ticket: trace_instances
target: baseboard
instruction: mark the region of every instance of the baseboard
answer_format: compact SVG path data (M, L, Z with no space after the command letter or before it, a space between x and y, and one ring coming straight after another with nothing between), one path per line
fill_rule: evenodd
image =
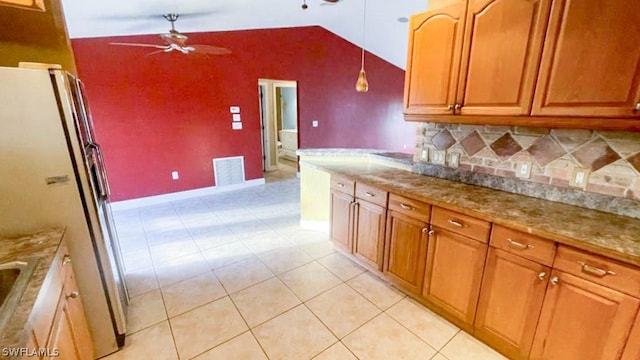
M301 220L299 224L303 229L313 230L316 231L323 232L329 234L330 232L330 225L328 221L317 221Z
M265 178L256 179L248 180L241 184L237 184L220 187L216 186L165 194L146 197L120 201L112 202L111 206L114 211L138 208L148 206L174 201L182 200L202 196L210 195L223 192L242 189L265 184Z

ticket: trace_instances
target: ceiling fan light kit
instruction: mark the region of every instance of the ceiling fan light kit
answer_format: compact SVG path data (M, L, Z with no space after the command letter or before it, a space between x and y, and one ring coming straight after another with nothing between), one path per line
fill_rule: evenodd
M362 0L364 1L363 14L363 39L361 51L361 68L359 72L355 87L356 92L362 93L367 92L369 87L364 66L365 60L365 56L366 24L366 0Z
M157 53L177 51L184 54L195 53L213 55L224 55L232 53L229 49L208 45L186 45L188 37L175 29L175 23L181 15L175 13L162 14L165 19L171 23L171 28L168 33L159 34L159 36L166 45L143 44L137 43L125 43L113 42L109 45L144 47L151 47L159 50L152 52L146 55L152 55Z

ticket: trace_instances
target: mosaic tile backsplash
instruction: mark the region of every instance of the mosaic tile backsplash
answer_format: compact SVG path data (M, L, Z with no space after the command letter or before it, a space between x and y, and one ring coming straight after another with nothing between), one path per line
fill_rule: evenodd
M523 181L579 190L623 198L640 200L640 133L628 132L517 127L501 126L428 123L421 123L418 127L416 152L413 159L417 163L429 163L429 159L425 160L421 158L423 148L432 153L436 150L446 150L448 159L451 154L459 154L459 169L474 172L509 178L519 178ZM576 168L588 169L588 176L585 186L571 186L570 181ZM529 177L515 176L521 163L531 163Z

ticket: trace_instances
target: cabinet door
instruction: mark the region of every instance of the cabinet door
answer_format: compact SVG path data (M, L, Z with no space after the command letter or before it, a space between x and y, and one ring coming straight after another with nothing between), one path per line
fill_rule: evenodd
M355 256L361 260L371 268L380 271L382 270L386 208L366 201L358 200L355 207L353 242L353 252Z
M330 193L331 221L330 236L332 243L344 251L350 253L352 249L351 242L351 225L353 197L347 194L332 189Z
M640 360L640 312L639 312L632 330L630 335L629 335L627 344L626 344L624 353L621 360Z
M420 294L423 284L426 262L428 235L427 236L428 225L422 221L414 219L395 211L388 211L385 245L384 273L390 280L408 290L417 294Z
M48 343L48 353L46 359L54 359L58 358L74 360L83 360L92 358L83 358L75 345L75 341L72 326L72 316L66 298L65 292L63 292L60 297L53 324L51 336Z
M544 36L549 14L551 0L470 0L465 27L464 43L458 91L457 103L462 105L460 114L479 115L528 115L530 111Z
M495 346L511 358L518 359L523 359L528 356L541 310L551 268L495 248L490 248L488 254L476 316L474 333L478 338Z
M452 315L467 324L473 324L487 249L487 245L478 241L437 228L429 240L426 276L423 291L423 295L431 302L447 311Z
M583 360L587 359L608 360L619 359L633 323L640 301L628 295L571 275L553 270L531 352L531 359L566 360Z
M74 344L75 348L81 359L93 359L93 344L81 299L73 270L70 262L67 265L67 275L65 279L63 292L65 292L69 324L70 329L73 336Z
M634 110L640 101L640 47L637 42L640 37L640 3L636 0L596 1L588 0L554 0L547 32L532 114L541 115L597 116L608 117L640 117L640 112Z
M444 8L415 15L411 18L409 35L408 60L405 82L405 114L452 114L456 93L457 79L459 71L463 34L463 26L466 2L457 2Z

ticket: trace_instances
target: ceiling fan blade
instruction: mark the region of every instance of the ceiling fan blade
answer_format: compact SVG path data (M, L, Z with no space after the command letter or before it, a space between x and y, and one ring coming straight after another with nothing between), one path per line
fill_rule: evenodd
M214 55L225 55L233 53L229 50L229 49L221 47L214 46L208 45L191 45L186 48L192 48L191 52L192 51L199 53L204 53Z
M145 55L145 57L157 54L160 53L173 51L170 49L162 49L160 50L154 51Z
M143 47L150 47L158 49L163 49L163 50L168 48L167 46L159 45L148 44L134 43L115 43L113 42L108 44L112 45L123 46Z

